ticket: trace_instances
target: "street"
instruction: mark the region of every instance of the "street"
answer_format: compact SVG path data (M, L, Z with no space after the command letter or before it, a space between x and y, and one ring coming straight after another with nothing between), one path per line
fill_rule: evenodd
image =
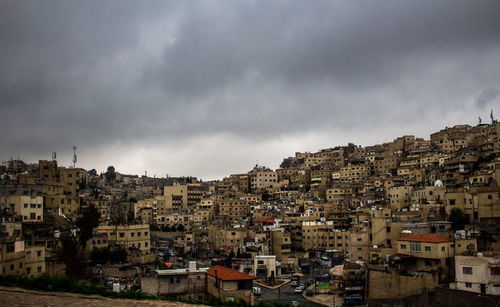
M304 299L301 294L294 293L295 287L290 286L290 284L286 284L279 289L273 290L268 289L264 287L261 287L262 294L260 296L256 296L256 300L281 303L282 304L287 304L294 300L302 304L309 306L324 306ZM315 276L319 276L328 272L328 268L323 268L316 264L313 269L307 274L301 277L299 283L305 283L310 280L313 280Z
M261 287L261 295L256 297L256 301L263 301L274 302L283 304L287 304L294 300L302 304L309 306L324 306L319 304L308 301L303 298L301 294L297 294L293 291L296 289L288 284L279 289L273 290L268 289L264 287Z

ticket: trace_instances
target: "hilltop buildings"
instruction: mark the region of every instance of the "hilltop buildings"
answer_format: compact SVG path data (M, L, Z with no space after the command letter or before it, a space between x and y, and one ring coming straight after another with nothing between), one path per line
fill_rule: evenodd
M188 259L217 264L206 272L170 271L157 270L156 279L166 292L187 297L193 284L209 294L226 300L241 299L252 303L251 283L256 278L267 279L307 269L311 264L329 268L344 264L346 272L317 280L323 292L344 291L353 299L370 302L388 302L432 291L438 287L497 295L500 284L496 251L500 249L500 123L475 126L459 125L431 134L429 140L407 135L388 143L364 147L350 144L313 152L298 152L284 159L278 170L257 166L245 173L231 174L219 181L199 182L193 177L171 178L149 178L115 173L111 175L58 166L56 161L42 161L32 165L11 161L0 168L1 245L0 272L31 275L54 272L65 239L81 235L82 227L76 227L86 208L96 208L98 221L87 241L83 258L92 258L93 251L125 249L128 263L163 263L165 259ZM198 272L206 287L197 284Z

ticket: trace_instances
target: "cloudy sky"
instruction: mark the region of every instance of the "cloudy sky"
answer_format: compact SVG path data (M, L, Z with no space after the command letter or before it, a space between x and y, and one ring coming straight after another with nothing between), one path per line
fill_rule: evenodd
M221 178L232 173L247 172L257 163L277 169L282 159L299 151L312 151L352 142L365 146L391 140L406 133L428 138L431 132L457 124L477 124L479 115L488 123L491 109L500 118L500 2L495 0L343 1L224 1L137 1L1 0L0 8L0 160L18 157L29 162L51 158L51 151L56 151L60 165L69 165L72 158L72 145L78 146L78 166L103 171L111 164L120 172L161 176L193 175L205 179Z

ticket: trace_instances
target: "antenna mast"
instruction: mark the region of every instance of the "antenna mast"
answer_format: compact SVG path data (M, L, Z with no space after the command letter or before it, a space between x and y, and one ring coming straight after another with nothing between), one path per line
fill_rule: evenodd
M75 146L73 146L73 149L74 153L72 163L73 161L73 167L74 169L77 161L76 149L78 148Z

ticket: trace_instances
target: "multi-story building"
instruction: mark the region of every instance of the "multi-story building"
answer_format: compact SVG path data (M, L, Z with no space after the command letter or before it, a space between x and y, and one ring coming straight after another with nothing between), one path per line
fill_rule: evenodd
M140 250L144 253L149 253L151 248L150 243L150 225L146 224L140 224L138 225L113 225L107 226L101 225L93 230L98 234L103 234L107 235L108 244L116 244L126 248L136 248Z
M455 256L455 272L456 280L454 286L455 289L474 292L483 294L500 295L500 253L488 252L486 253L477 253L474 255L467 256L461 255Z
M302 224L302 247L307 250L311 250L315 248L334 249L342 251L346 251L348 239L348 235L346 230L336 229L333 221L304 221Z
M251 189L253 192L258 191L264 189L272 188L278 181L278 177L276 172L268 168L259 166L256 165L253 170L249 172Z
M164 186L164 192L165 204L166 208L172 208L173 212L188 211L192 212L195 208L196 204L201 201L208 189L209 188L205 186L200 184L185 184L187 185L182 185Z

